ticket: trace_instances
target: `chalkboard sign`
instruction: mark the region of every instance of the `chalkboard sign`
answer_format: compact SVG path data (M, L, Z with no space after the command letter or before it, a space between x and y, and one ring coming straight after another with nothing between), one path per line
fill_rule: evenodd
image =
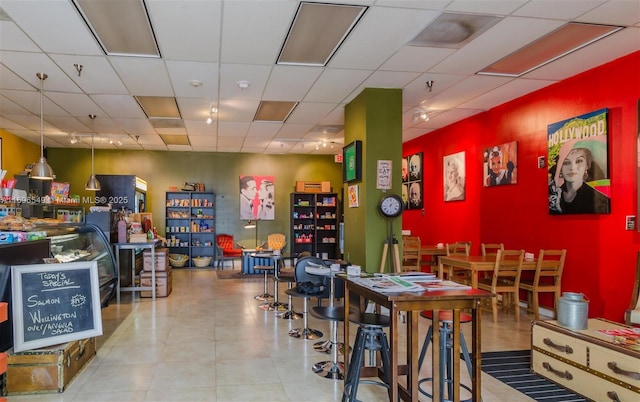
M89 337L102 335L102 325L97 261L59 264L41 264L12 266L12 275L14 335L14 351L16 352L64 343Z

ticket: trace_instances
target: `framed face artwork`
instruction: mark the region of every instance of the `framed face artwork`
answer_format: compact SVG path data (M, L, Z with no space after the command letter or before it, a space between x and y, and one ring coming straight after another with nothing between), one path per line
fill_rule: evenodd
M405 205L405 209L422 209L423 205L423 152L413 154L402 159L402 198Z
M465 182L465 151L454 154L448 155L443 158L443 167L444 197L444 201L453 201L464 200L466 191Z
M602 109L548 125L548 205L550 214L598 214L610 212L610 179L608 165L608 109Z
M490 187L500 185L513 184L517 184L517 141L513 141L505 144L495 145L485 149L484 154L484 158L483 173L484 171L483 183L484 187Z
M239 197L240 205L240 220L275 220L275 180L274 176L245 175L240 177L239 183L240 191Z

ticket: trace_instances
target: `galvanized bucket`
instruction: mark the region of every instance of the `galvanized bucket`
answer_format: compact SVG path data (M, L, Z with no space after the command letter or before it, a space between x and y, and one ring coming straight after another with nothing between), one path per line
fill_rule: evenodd
M558 323L561 325L571 329L578 330L587 329L588 317L588 300L583 293L563 292L558 303Z

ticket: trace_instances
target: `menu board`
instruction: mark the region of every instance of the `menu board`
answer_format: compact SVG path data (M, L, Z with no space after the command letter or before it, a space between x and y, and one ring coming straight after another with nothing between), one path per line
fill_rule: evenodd
M102 335L102 325L97 262L92 261L58 264L41 264L12 266L12 287L14 352L60 344L89 337Z

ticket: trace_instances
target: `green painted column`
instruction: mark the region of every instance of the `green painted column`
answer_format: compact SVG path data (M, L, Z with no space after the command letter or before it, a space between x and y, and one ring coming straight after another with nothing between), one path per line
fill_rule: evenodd
M366 88L345 107L345 146L356 140L362 141L362 180L344 184L344 258L354 264L361 265L367 272L379 272L383 247L389 231L389 221L378 213L378 203L383 196L390 193L401 195L402 121L402 89ZM378 160L392 160L392 189L385 192L376 188ZM349 185L358 185L359 207L349 208ZM401 239L401 217L393 219L393 230L397 239Z

